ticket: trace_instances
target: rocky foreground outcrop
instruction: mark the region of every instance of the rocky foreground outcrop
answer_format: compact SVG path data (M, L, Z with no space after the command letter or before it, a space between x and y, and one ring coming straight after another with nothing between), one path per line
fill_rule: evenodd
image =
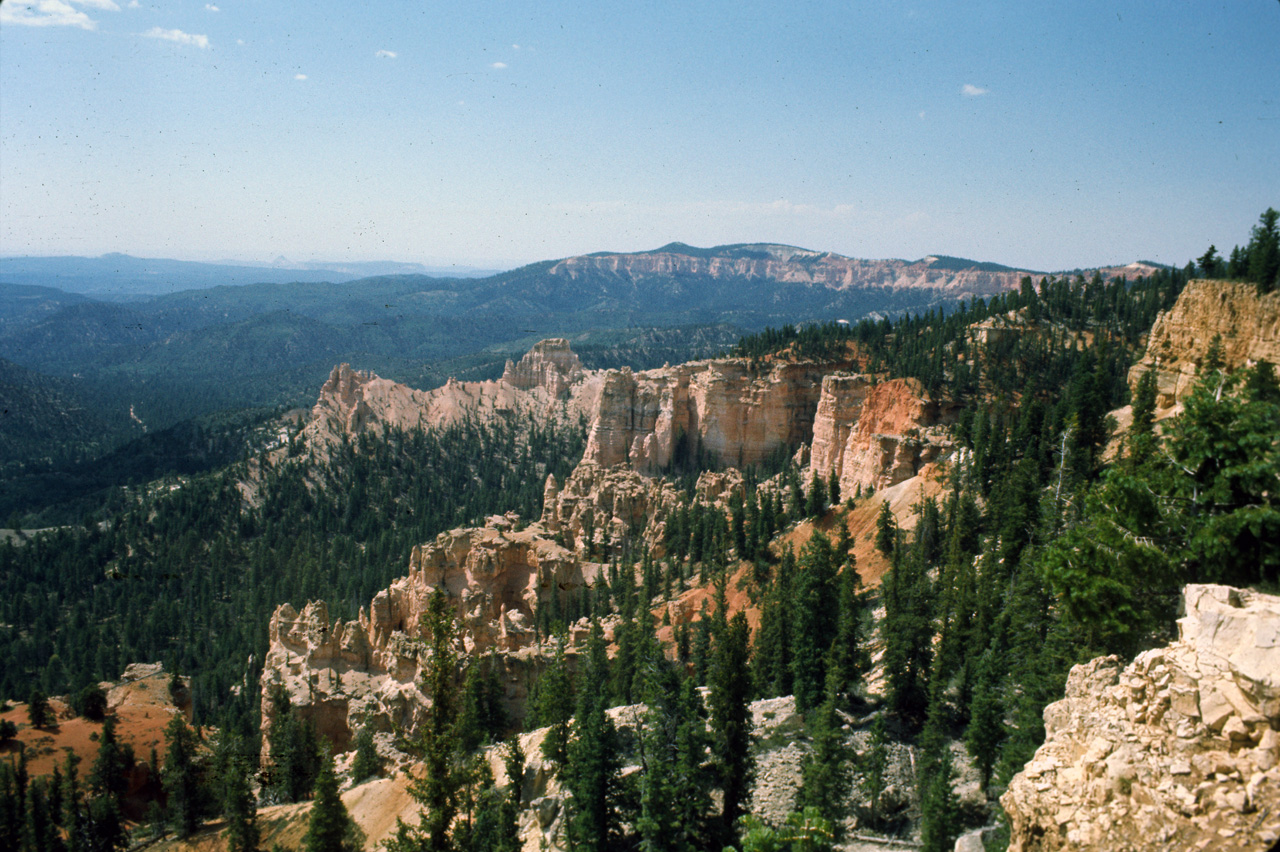
M1046 741L1000 799L1012 826L1012 852L1039 850L1268 850L1280 839L1280 598L1216 585L1190 585L1184 591L1184 616L1179 621L1180 639L1168 647L1145 652L1125 667L1114 657L1099 658L1071 670L1064 699L1045 708Z
M1158 389L1157 408L1167 409L1175 406L1195 382L1197 371L1215 337L1220 337L1223 362L1229 368L1250 365L1264 358L1274 364L1280 363L1280 291L1260 295L1253 283L1210 280L1196 280L1188 283L1172 308L1160 314L1152 328L1144 357L1129 370L1129 382L1132 388L1149 369L1155 369Z

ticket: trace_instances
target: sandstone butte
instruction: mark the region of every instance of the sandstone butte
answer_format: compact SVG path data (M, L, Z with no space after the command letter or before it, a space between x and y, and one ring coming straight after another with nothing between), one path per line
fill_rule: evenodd
M562 339L541 342L495 382L451 382L432 392L416 391L340 365L325 385L303 436L314 452L362 429L446 423L457 417L522 411L554 418L588 417L588 441L583 460L563 484L548 477L542 518L493 517L481 528L452 530L414 549L406 575L378 594L353 622L331 623L323 603L310 603L300 612L283 605L272 615L262 686L264 694L279 684L340 750L348 747L358 723L367 719L378 731L380 751L408 765L392 748L392 728L414 729L426 700L415 685L420 668L417 626L428 595L439 585L448 590L462 618L464 651L496 651L506 671L508 703L520 710L527 670L544 665L549 649L533 641L533 612L539 592L554 586L569 593L594 580L603 566L588 560L587 538L605 546L637 533L654 546L660 543L664 516L680 497L658 476L680 452L698 446L727 467L755 463L781 448L796 448L807 478L837 473L843 495L873 485L906 526L919 496L939 491L944 467L955 451L947 436L952 413L910 380L877 381L850 371L854 364L715 359L642 372L585 370ZM1176 305L1156 322L1144 360L1183 376L1185 369L1167 353L1187 339L1204 343L1221 332L1229 367L1274 355L1277 297L1259 298L1253 288L1220 282L1193 282ZM1126 780L1132 804L1077 800L1053 810L1053 836L1126 836L1149 804L1157 816L1141 823L1148 837L1163 836L1166 814L1147 791L1173 795L1178 775L1137 774ZM1238 726L1219 729L1202 723L1150 733L1153 750L1172 750L1181 730L1203 752L1238 752ZM1059 848L1032 814L1039 807L1019 785L1004 800L1024 849ZM697 499L722 507L743 482L733 469L700 477ZM1105 669L1123 684L1118 662L1094 662L1096 676L1078 672L1068 701L1107 687ZM697 617L698 589L664 605L674 624ZM1253 748L1274 751L1275 741L1249 712L1238 712ZM838 519L863 539L875 520L869 503ZM1196 787L1197 818L1221 810L1221 802L1200 795L1209 787ZM882 567L865 548L859 554L859 568L871 581ZM1216 306L1199 331L1189 331L1200 304ZM1112 708L1124 711L1130 697L1112 690ZM1206 695L1235 696L1215 679ZM1189 611L1199 612L1203 595L1189 591ZM1232 317L1262 317L1255 325L1232 326ZM270 737L270 702L264 702L263 732ZM1214 828L1246 836L1243 822ZM1101 738L1115 727L1095 713ZM1241 771L1239 781L1249 797L1253 775ZM1266 822L1247 800L1241 814ZM1203 781L1226 784L1218 766ZM787 534L796 545L813 526ZM1049 782L1038 778L1028 783L1040 793ZM1145 657L1133 665L1157 666Z

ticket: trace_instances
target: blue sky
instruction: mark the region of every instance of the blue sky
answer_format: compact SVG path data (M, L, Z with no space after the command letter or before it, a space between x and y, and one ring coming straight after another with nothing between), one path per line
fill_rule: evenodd
M602 250L642 251L676 239L697 245L768 240L870 258L950 254L1045 270L1145 259L1181 264L1205 249L1243 243L1262 209L1280 205L1280 7L1277 1L1069 3L791 2L484 2L284 3L262 0L154 3L137 0L5 0L0 7L0 254L95 254L111 251L188 259L394 260L500 266Z

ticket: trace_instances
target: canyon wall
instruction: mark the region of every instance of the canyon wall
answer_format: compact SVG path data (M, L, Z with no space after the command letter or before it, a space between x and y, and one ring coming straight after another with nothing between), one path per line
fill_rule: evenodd
M1145 372L1155 368L1158 388L1157 408L1172 408L1195 382L1197 372L1215 336L1220 337L1224 364L1229 369L1250 365L1262 359L1280 365L1280 291L1259 295L1256 285L1250 283L1209 280L1190 281L1171 309L1160 314L1152 327L1144 357L1129 370L1129 384L1134 387Z
M494 516L482 527L449 531L413 549L406 575L378 593L354 621L334 622L323 602L277 608L270 622L270 646L262 677L264 750L276 710L270 696L282 688L293 706L342 752L365 721L384 734L416 728L427 701L416 685L425 660L420 621L433 590L444 588L460 619L459 651L469 655L497 652L510 709L521 715L529 672L546 663L534 626L539 599L552 592L569 597L595 581L605 560L626 540L644 542L660 555L667 516L686 497L658 472L708 457L727 470L702 472L695 487L697 501L722 508L745 486L737 467L762 463L780 451L815 458L814 471L838 470L846 494L859 484L884 489L911 477L949 448L941 433L944 417L913 380L872 383L862 376L831 375L847 363L786 362L759 364L746 359L709 360L642 372L584 370L564 339L543 340L518 362L508 362L501 381L474 383L451 382L431 392L418 391L339 365L325 384L303 437L314 450L348 439L363 430L438 425L463 415L498 416L515 410L564 420L585 412L589 423L585 456L565 482L546 478L542 518L530 523L512 516ZM677 602L674 618L688 621L694 610Z
M793 447L811 440L814 418L824 374L842 365L810 362L781 362L758 371L748 359L732 358L696 362L637 373L626 369L607 372L590 425L584 462L603 467L622 465L643 473L657 473L684 459L691 460L700 448L720 465L739 467L762 463L780 448Z
M1010 851L1107 849L1116 852L1159 850L1268 850L1280 839L1280 598L1213 584L1186 586L1177 643L1143 653L1126 667L1114 656L1095 659L1070 671L1064 699L1045 708L1046 741L1000 799L1012 826Z
M833 470L837 473L842 495L852 495L858 487L886 488L917 475L924 466L950 452L953 446L947 434L946 425L952 422L951 410L928 399L922 385L915 379L896 379L873 384L863 375L830 374L823 378L813 429L809 471L804 478L807 483L814 474L825 480Z

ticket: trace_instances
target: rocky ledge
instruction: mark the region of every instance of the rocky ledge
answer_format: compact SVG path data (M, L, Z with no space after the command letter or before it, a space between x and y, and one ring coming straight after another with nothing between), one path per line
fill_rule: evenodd
M1011 823L1011 852L1035 850L1268 850L1280 837L1280 597L1213 585L1189 585L1184 590L1184 617L1179 620L1180 639L1168 647L1145 652L1124 668L1116 657L1103 657L1075 667L1069 675L1064 699L1045 708L1046 741L1000 799Z

